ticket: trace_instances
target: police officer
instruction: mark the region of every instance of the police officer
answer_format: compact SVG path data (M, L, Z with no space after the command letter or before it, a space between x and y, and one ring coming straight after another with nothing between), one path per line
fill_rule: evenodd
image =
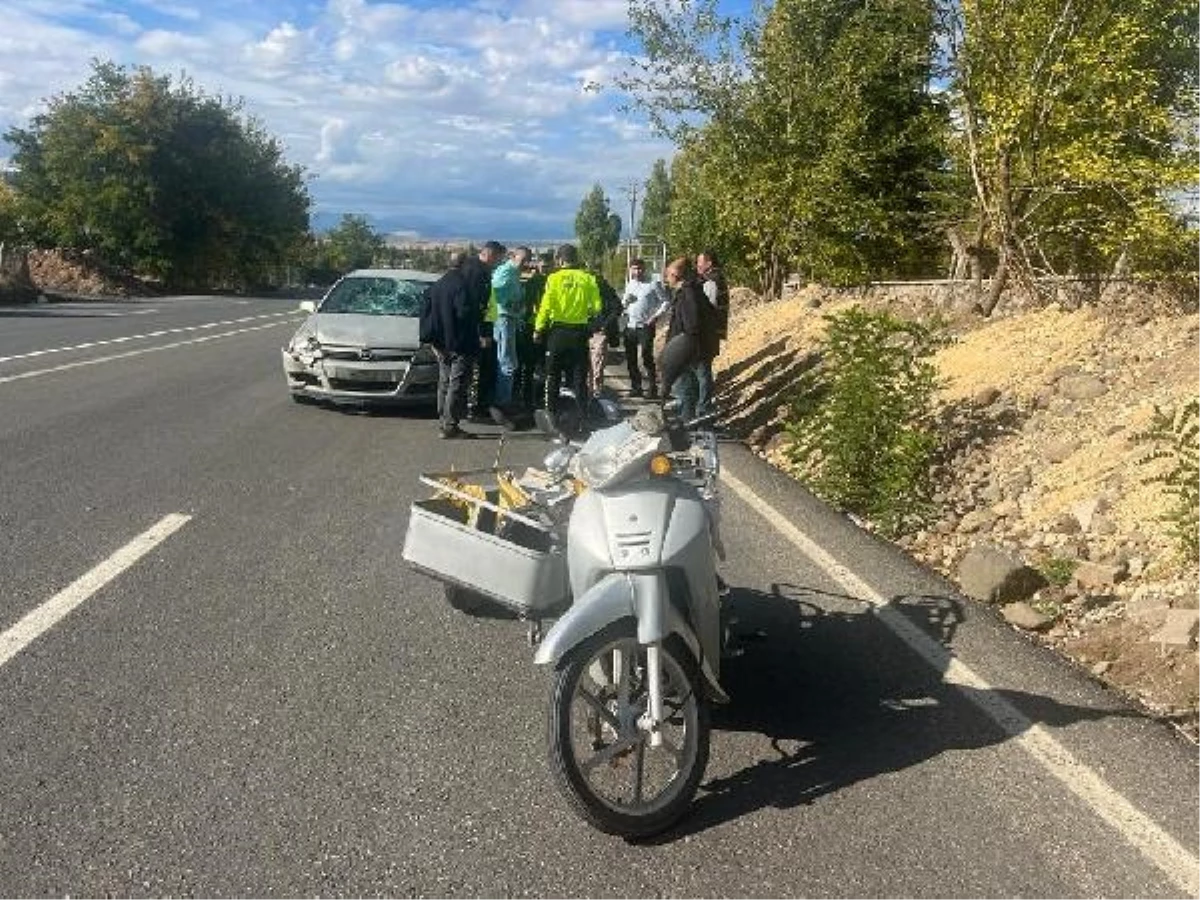
M546 348L546 385L545 408L552 413L558 409L559 390L564 375L569 378L580 412L587 409L587 393L588 341L591 325L601 313L602 303L599 285L592 274L579 267L577 250L572 244L562 244L555 253L557 269L548 276L535 321L534 342L544 339Z

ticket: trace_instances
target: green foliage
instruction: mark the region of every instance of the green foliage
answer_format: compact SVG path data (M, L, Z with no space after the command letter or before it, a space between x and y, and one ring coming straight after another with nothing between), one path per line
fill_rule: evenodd
M664 160L660 159L655 161L651 174L646 182L641 217L636 234L643 236L651 236L665 239L669 229L672 195L672 185L668 169Z
M857 0L778 0L767 14L759 34L740 32L708 3L678 2L673 18L661 4L637 4L641 14L632 21L648 57L643 76L623 83L651 113L651 120L681 141L691 179L672 173L676 194L671 213L672 245L718 248L734 269L739 260L762 274L760 288L775 294L789 270L799 267L808 277L832 283L848 283L879 276L927 272L939 238L929 198L944 156L939 141L945 119L929 90L933 42L933 20L927 0L892 0L883 4ZM687 110L708 116L703 125L686 122ZM672 114L685 119L684 125L669 125Z
M254 282L263 269L281 262L307 229L309 200L303 170L284 161L282 145L241 112L240 104L208 96L186 78L175 82L142 66L133 70L94 60L91 78L78 90L50 98L47 111L35 117L28 129L12 128L4 136L13 147L22 226L39 243L95 252L106 262L183 287L239 286Z
M326 234L323 247L329 266L343 273L353 269L370 267L384 248L384 240L381 234L375 231L364 216L344 213L339 223Z
M961 131L955 144L957 168L971 173L977 213L985 228L985 236L999 251L1001 274L1011 273L1022 287L1032 291L1032 276L1046 272L1107 274L1126 253L1137 268L1148 249L1177 233L1179 219L1170 194L1196 182L1196 0L1107 0L1103 3L1077 3L1067 0L972 0L943 6L943 17L952 78L950 96Z
M578 239L580 252L584 262L598 268L602 266L607 256L620 243L621 219L611 211L609 200L600 185L596 184L582 201L575 220L575 234Z
M932 403L937 384L936 368L929 357L947 341L940 323L925 324L901 320L886 313L872 313L857 307L826 317L828 325L820 364L801 378L787 430L793 441L789 456L818 495L840 507L871 520L887 535L899 534L921 521L928 511L931 467L938 440L932 419Z
M1194 562L1200 557L1200 472L1198 468L1198 434L1200 430L1200 400L1192 399L1177 410L1163 410L1156 406L1148 429L1134 436L1138 440L1152 445L1150 451L1138 460L1139 465L1149 465L1161 460L1166 460L1166 469L1146 478L1146 483L1160 483L1170 499L1170 507L1162 518L1170 524L1172 536L1176 539L1178 548L1187 560Z
M1065 557L1050 556L1036 567L1050 585L1061 587L1069 583L1075 571L1079 564L1079 560Z

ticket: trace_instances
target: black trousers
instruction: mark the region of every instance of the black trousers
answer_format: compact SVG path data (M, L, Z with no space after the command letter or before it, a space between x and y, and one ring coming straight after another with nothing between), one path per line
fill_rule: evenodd
M624 332L624 349L631 388L636 393L642 393L643 381L641 368L644 367L648 384L648 392L651 398L657 397L657 374L654 356L654 345L655 331L653 327L643 326L634 328L627 328Z
M587 325L552 325L546 333L546 381L545 408L553 412L559 408L559 394L562 381L565 377L575 395L580 411L587 408L587 375L589 359L588 337L589 331Z
M437 409L441 426L444 431L457 425L468 413L468 392L475 366L475 359L461 354L445 352L439 354L439 378L437 390Z
M472 414L486 417L494 395L497 367L497 349L493 334L493 323L485 322L480 325L480 338L486 341L486 346L482 346L476 362L475 377L472 382L470 406Z

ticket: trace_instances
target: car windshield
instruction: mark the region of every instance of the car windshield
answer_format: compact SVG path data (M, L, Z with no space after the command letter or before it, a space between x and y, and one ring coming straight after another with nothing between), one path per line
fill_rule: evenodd
M422 281L385 277L347 277L334 286L320 307L320 313L339 313L379 315L419 316L422 296L429 285Z

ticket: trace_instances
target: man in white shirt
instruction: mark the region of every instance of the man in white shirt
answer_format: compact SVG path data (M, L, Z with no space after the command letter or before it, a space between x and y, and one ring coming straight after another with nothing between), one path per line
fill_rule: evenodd
M643 377L641 367L645 367L647 388L644 395L651 399L657 399L657 374L654 355L654 341L656 324L659 318L669 307L670 303L667 295L661 284L647 277L643 260L635 259L630 262L629 278L622 293L622 302L626 319L623 340L626 362L631 385L630 396L636 398L643 396Z

